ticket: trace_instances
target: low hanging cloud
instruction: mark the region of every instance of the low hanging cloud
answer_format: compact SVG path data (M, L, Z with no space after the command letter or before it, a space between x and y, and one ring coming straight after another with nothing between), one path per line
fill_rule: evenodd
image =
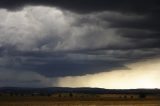
M1 78L0 76L0 84L1 82L0 87L8 86L6 87L18 87L16 86L21 87L47 87L56 86L56 79L54 78L48 78L44 76L34 72L26 71L22 70L24 71L8 70L6 68L5 71L1 71L5 69L3 69L1 69L0 74Z
M81 12L81 8L71 7L71 8L56 4L48 2L35 2L28 1L20 2L17 0L17 5L13 4L13 8L7 3L10 1L0 1L0 73L0 77L3 76L0 80L2 82L0 86L16 85L17 86L31 86L35 85L37 86L63 86L62 82L66 79L66 86L87 86L87 85L82 78L87 79L89 82L97 80L94 78L103 75L110 78L112 83L114 79L113 73L119 78L121 72L132 74L137 72L146 73L137 69L127 64L132 64L144 59L148 59L159 58L160 46L158 17L155 10L153 13L150 8L148 12L144 11L138 12L134 9L130 8L129 10L121 8L102 8L98 10L94 10L93 8L87 12L85 7ZM75 84L71 85L69 83L73 78L81 83L78 85ZM114 88L115 85L105 86L96 84L95 86ZM20 78L10 76L13 74L19 76ZM59 79L58 85L57 84L57 77L63 77ZM147 71L149 72L153 72L154 75L156 71ZM93 87L91 83L88 86ZM95 7L93 3L91 7ZM75 77L77 76L83 76L81 77ZM137 88L139 85L135 85ZM109 2L113 4L115 3ZM8 81L4 80L8 79Z
M1 21L0 28L0 33L1 57L2 67L6 67L16 70L24 70L35 71L41 74L55 76L66 76L71 74L76 75L90 73L95 73L100 67L105 68L109 67L110 68L116 66L123 66L118 63L112 66L112 61L106 61L97 58L100 56L86 54L85 52L92 50L115 47L115 48L124 46L128 43L129 45L128 39L124 38L125 37L120 36L116 33L117 29L111 28L109 26L109 22L105 22L98 17L104 14L110 15L119 14L115 13L109 12L98 14L83 15L72 13L68 11L62 10L55 8L40 6L27 6L22 10L14 12L5 10L6 9L1 9L0 11L3 15L0 20ZM84 22L84 20L89 20L95 22ZM124 15L119 16L124 17L128 17ZM122 41L126 43L124 45ZM12 65L12 67L7 67ZM106 66L103 65L106 64Z

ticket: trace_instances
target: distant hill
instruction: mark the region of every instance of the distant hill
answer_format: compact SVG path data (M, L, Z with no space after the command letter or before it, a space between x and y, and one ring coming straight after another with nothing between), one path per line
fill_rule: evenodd
M80 93L95 94L103 94L107 93L112 94L118 94L120 93L127 94L131 93L130 94L134 93L133 94L139 93L137 94L141 93L150 94L155 94L159 93L160 95L160 89L126 89L128 90L122 89L117 90L119 89L114 90L116 89L109 89L93 88L66 88L56 87L40 88L33 88L17 87L1 87L0 89L0 93Z

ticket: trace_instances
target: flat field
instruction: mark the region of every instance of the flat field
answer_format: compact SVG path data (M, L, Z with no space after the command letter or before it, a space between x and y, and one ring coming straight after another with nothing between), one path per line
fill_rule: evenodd
M114 99L105 99L101 100L95 99L91 100L77 99L55 99L51 97L0 97L0 106L160 106L160 100L158 99L136 99L132 100L128 99L125 100L125 99L118 100Z

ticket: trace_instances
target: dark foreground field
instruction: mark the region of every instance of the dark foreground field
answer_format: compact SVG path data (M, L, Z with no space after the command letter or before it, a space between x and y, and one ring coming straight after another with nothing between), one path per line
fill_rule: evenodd
M124 90L109 90L101 89L81 88L76 89L66 88L49 88L41 89L21 88L1 88L0 91L0 106L160 106L160 90L158 89L147 90L147 89Z
M129 99L127 100L128 99L124 100L126 99L120 100L117 99L111 100L112 99L108 100L107 99L105 100L76 100L77 99L73 100L55 100L48 97L49 98L33 98L29 97L31 98L8 98L4 99L4 98L2 99L1 97L0 101L1 99L0 104L0 106L160 106L160 100L156 99L158 100L150 99L137 99L131 100Z
M23 102L25 101L21 102L20 101L18 102L2 102L1 101L0 106L160 106L160 101L154 100L149 101L151 100L147 101L72 101L56 102L54 100L54 102L41 101L37 102L38 101Z

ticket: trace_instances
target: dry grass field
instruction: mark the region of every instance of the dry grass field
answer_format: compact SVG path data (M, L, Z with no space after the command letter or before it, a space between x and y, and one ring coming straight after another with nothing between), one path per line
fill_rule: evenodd
M94 89L85 90L80 89L81 93L80 92L76 91L73 92L75 89L65 92L63 92L67 90L56 92L48 93L49 90L44 90L43 92L38 90L13 90L13 88L11 89L9 89L1 91L0 98L0 106L160 106L160 90L155 89L153 90L106 90L100 93L97 93L96 89L95 91L91 93L92 92L90 91ZM60 89L58 87L58 89L57 91ZM100 90L97 91L100 92Z
M41 101L37 102L36 100L35 102L33 101L31 102L2 102L1 101L0 106L160 106L160 101L65 101L63 102L64 101L59 102L43 101L43 102Z
M68 99L70 98L62 99L58 99L50 97L1 97L0 100L0 106L160 106L160 100L158 99L126 99L105 99L99 100L94 99L90 100L80 99Z

